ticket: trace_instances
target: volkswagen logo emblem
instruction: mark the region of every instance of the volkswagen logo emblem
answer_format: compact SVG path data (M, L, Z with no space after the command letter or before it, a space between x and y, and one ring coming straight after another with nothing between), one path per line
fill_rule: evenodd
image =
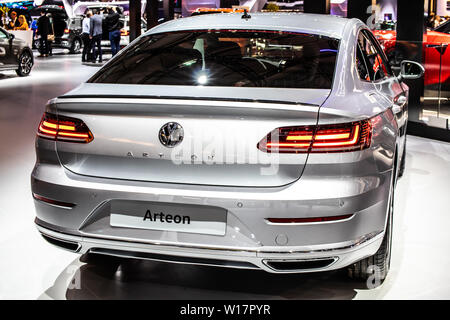
M175 122L170 122L165 124L161 127L161 128L159 132L159 139L161 143L165 146L170 148L174 147L180 143L181 143L184 137L184 130L180 124Z

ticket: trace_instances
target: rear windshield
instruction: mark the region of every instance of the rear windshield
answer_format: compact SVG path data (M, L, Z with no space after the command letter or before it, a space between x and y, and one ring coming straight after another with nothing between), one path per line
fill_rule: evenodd
M88 82L99 83L168 85L252 87L298 88L316 88L331 89L339 43L338 40L320 35L272 31L238 30L204 30L163 33L145 36L114 59L91 78Z

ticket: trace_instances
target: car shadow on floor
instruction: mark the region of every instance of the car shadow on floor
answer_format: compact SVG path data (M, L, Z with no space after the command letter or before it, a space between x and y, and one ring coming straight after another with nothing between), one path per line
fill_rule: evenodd
M357 293L354 289L367 289L364 283L355 282L349 279L346 274L346 270L341 270L317 273L293 274L271 274L264 271L233 269L137 260L121 260L119 268L107 263L95 264L82 264L77 258L72 265L60 274L52 287L47 290L40 298L45 299L193 299L353 299Z
M9 70L7 74L1 73L0 74L0 80L7 79L15 78L19 78L20 77L16 74L14 70L10 71Z

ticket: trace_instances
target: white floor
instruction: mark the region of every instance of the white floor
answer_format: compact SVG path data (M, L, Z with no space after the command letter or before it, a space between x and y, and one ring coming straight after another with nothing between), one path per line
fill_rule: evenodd
M347 279L344 271L295 275L274 275L263 272L201 267L149 262L130 262L121 266L121 272L113 274L99 267L79 263L77 255L56 248L46 243L34 228L34 209L30 191L30 175L35 159L33 146L36 127L42 114L46 100L65 92L88 78L98 68L80 65L80 56L57 55L47 60L38 60L31 76L27 78L17 78L12 72L0 76L0 288L0 299L70 299L135 298L239 299L244 298L303 299L450 299L450 170L450 144L416 137L408 136L406 173L397 186L395 205L394 240L391 272L383 285L376 289L368 289Z

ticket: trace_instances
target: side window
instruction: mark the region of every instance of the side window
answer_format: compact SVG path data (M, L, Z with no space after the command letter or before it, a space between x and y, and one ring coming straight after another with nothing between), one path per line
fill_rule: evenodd
M383 79L390 75L390 71L388 67L384 61L382 54L377 50L377 46L370 40L370 36L365 35L363 32L360 32L358 36L358 44L361 51L362 56L366 64L367 69L370 81L375 81Z
M8 37L4 32L0 30L0 39L7 39Z
M360 44L357 44L356 53L356 63L357 71L361 80L370 81L372 81L371 80L366 64L362 51L359 45Z
M384 52L380 45L371 32L367 30L365 30L366 35L371 42L373 46L377 53L377 58L381 67L382 67L382 70L386 77L394 76L394 75L390 67L390 65Z

